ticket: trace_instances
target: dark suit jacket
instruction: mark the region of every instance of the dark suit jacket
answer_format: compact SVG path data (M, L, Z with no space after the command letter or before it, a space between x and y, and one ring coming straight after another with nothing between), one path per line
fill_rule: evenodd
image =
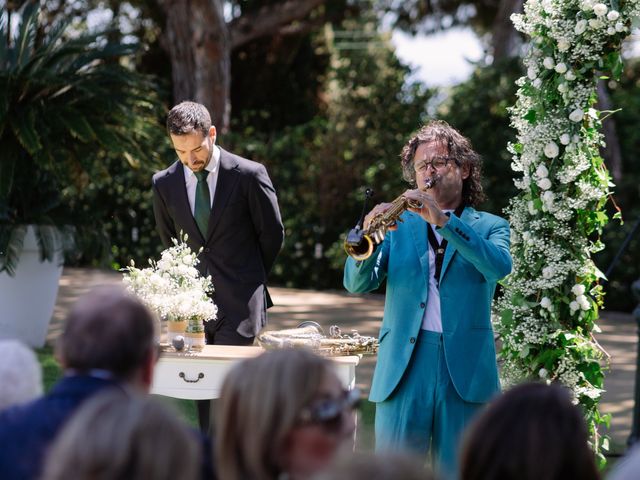
M10 408L0 413L0 477L9 480L27 480L39 478L44 464L46 452L66 421L82 402L99 391L108 388L115 388L116 382L88 376L68 376L59 381L47 395L30 403Z
M153 176L154 210L157 227L163 244L167 247L172 245L171 238L178 238L180 230L188 234L188 244L193 251L203 250L199 257L199 270L206 275L211 275L215 289L214 300L219 309L218 316L233 325L241 335L248 337L255 336L266 323L266 309L270 301L265 287L267 276L283 244L284 232L275 191L264 166L220 149L221 153L216 190L207 235L203 236L197 227L190 208L186 190L183 166L179 161Z

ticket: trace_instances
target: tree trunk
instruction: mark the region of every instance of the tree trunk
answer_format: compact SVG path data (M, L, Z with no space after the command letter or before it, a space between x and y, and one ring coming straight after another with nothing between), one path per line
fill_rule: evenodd
M511 14L521 12L523 7L523 0L501 0L497 14L492 29L492 41L491 39L492 48L493 62L495 63L507 58L513 57L517 54L518 40L518 34L513 25L510 18Z
M163 46L171 58L174 103L178 103L185 100L192 100L204 104L210 111L213 123L220 132L225 132L229 125L230 104L229 100L231 76L230 71L230 55L231 47L229 30L224 19L222 0L158 0L166 16L166 26L163 39Z
M603 121L603 133L605 137L606 147L600 149L605 162L608 167L615 182L618 183L622 178L623 169L622 166L622 157L621 150L615 123L614 116L611 116ZM597 88L598 97L597 108L601 111L611 111L613 107L606 85L605 80L602 79L598 81Z

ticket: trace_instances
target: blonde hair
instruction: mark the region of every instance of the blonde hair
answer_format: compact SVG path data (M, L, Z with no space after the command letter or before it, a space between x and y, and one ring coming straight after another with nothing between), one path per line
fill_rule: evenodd
M302 349L268 351L258 357L243 361L231 370L224 382L217 410L215 453L215 463L219 478L226 480L275 480L282 472L283 446L288 434L296 424L301 410L313 400L325 376L333 368L328 360Z
M195 480L199 478L202 464L201 449L196 438L171 410L150 397L127 394L122 390L110 390L87 401L69 421L56 439L46 459L42 480L106 480L121 479L172 480L178 478L182 480Z

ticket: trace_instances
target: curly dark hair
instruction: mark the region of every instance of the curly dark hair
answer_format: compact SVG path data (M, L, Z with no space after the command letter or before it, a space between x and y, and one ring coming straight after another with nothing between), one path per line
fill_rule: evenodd
M167 129L169 134L178 135L185 135L195 131L199 131L206 136L209 132L212 125L212 121L208 110L204 105L190 101L183 101L171 109L167 117Z
M414 186L416 185L416 177L413 163L416 150L420 144L436 142L446 146L449 157L453 158L458 166L468 165L470 175L463 181L462 200L464 205L476 206L485 199L481 181L482 160L479 154L473 150L470 140L464 136L446 122L441 120L433 120L421 128L418 132L414 134L403 148L401 154L401 159L404 179Z

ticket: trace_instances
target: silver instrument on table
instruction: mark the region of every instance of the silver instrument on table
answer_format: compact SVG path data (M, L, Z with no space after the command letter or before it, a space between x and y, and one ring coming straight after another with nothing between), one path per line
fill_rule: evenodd
M376 353L378 348L378 341L376 337L361 336L354 329L349 335L343 334L338 326L334 325L330 327L328 337L324 335L322 327L314 321L302 322L297 328L281 330L266 331L257 336L258 344L265 349L307 347L322 355L335 356Z

